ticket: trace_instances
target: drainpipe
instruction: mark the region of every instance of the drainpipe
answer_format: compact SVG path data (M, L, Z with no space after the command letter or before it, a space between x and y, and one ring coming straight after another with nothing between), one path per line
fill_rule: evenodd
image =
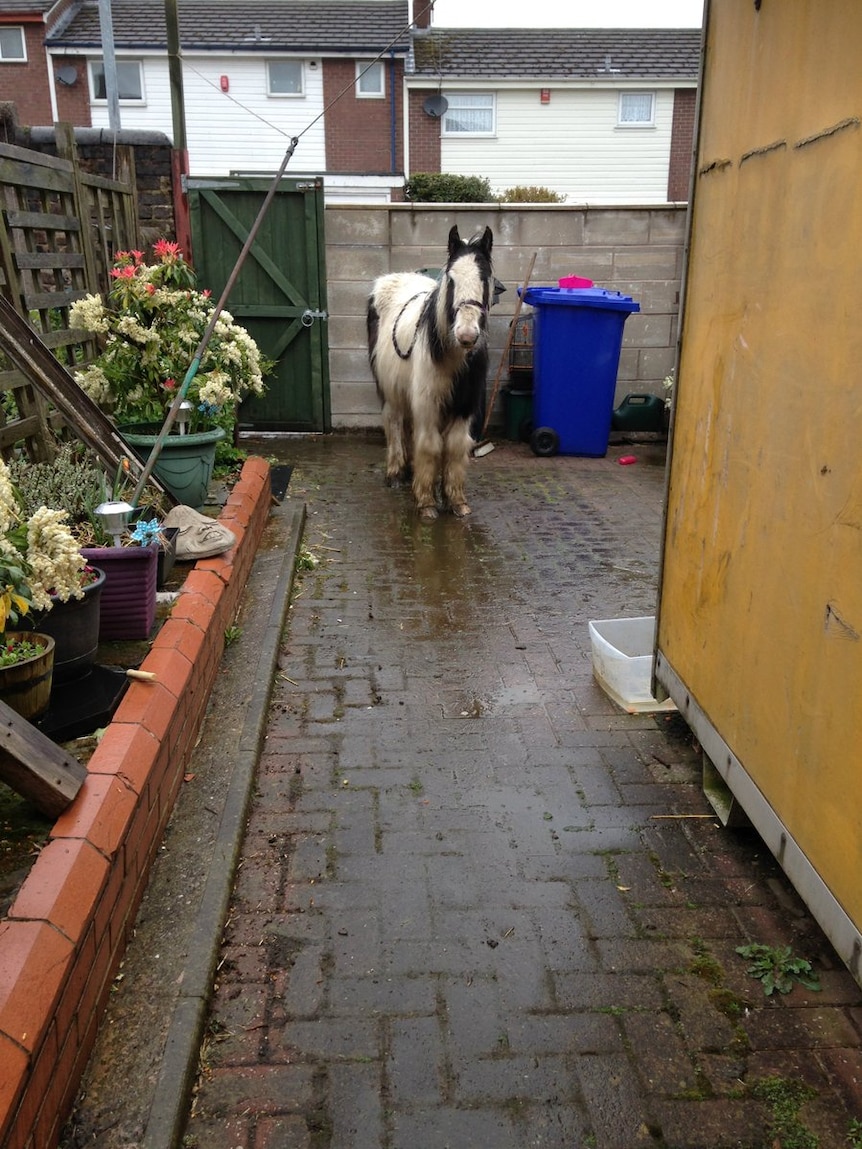
M49 92L49 96L51 108L51 124L57 123L59 119L59 115L56 86L56 78L54 72L54 59L46 48L46 62Z
M390 50L390 171L394 174L397 170L397 135L396 94L395 82L396 78L396 65L394 52Z

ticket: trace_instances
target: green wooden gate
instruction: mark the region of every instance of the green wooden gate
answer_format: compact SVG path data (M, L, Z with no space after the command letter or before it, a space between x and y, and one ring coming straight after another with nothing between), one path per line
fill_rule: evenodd
M266 355L278 363L268 380L265 396L246 400L241 407L239 425L241 430L322 432L330 430L330 404L323 198L323 183L321 178L281 179L224 308L247 329ZM220 298L272 182L254 178L189 179L188 184L194 262L200 286L211 290L215 299Z

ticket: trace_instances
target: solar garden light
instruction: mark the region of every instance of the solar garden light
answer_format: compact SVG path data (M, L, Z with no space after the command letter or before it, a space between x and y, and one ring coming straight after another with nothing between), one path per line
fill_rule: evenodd
M134 509L132 505L122 500L105 501L95 508L95 514L100 520L105 532L111 536L113 546L121 546L121 536L128 527L129 517Z
M178 426L180 435L184 435L188 433L188 427L194 405L191 401L184 399L179 405L176 416L176 422Z

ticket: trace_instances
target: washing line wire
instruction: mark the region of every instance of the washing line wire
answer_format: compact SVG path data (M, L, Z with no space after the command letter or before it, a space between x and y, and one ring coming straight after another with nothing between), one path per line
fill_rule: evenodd
M433 0L429 1L416 16L404 26L390 42L348 83L297 133L295 138L301 138L324 117L330 109L342 99L369 70L386 57L391 50L416 23L421 18L433 8ZM182 63L203 81L247 113L278 133L287 137L289 133L227 92L222 92L219 85L201 72L183 56Z

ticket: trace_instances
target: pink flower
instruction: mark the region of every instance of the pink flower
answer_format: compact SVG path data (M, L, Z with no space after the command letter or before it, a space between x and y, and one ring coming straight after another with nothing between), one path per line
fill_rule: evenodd
M160 260L169 261L182 258L182 254L179 247L178 243L169 241L163 239L156 242L153 248L155 254Z
M119 267L113 268L110 273L111 277L118 279L135 279L135 268L130 265Z

